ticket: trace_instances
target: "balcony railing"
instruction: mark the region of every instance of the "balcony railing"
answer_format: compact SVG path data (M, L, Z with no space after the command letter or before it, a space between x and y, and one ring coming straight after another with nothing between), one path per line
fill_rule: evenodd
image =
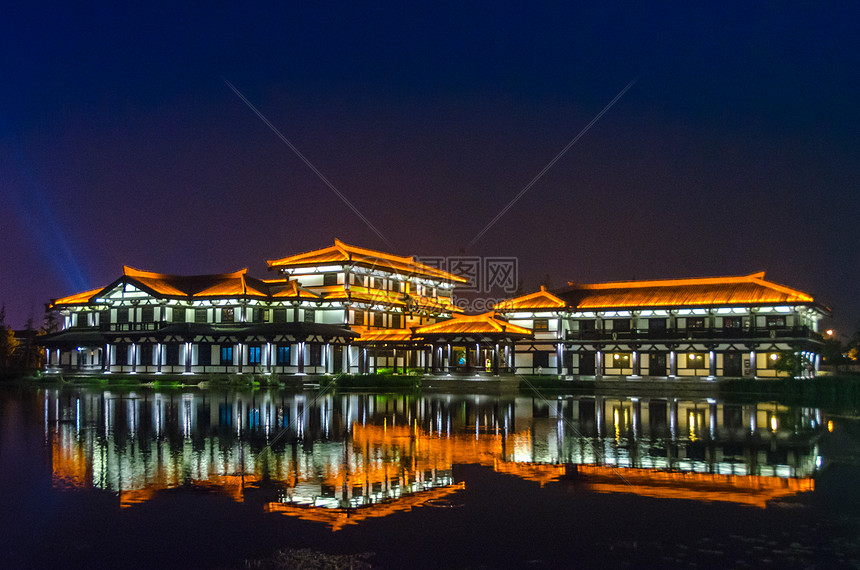
M566 340L571 341L652 341L650 342L689 340L735 340L758 339L821 339L820 335L807 327L776 327L774 328L756 328L752 329L730 328L683 329L615 331L611 330L573 330L567 331Z
M170 323L163 321L159 321L157 322L142 322L120 323L103 323L99 326L99 330L103 332L134 332L157 331Z

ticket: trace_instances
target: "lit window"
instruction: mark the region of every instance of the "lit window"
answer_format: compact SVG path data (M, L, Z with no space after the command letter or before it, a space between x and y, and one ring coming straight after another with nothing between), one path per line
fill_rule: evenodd
M533 331L548 331L549 327L549 320L545 318L534 319L534 324Z
M786 327L786 320L785 316L777 315L771 315L766 317L766 326L769 328Z
M259 364L261 361L261 346L249 346L248 358L249 364Z
M221 315L221 321L224 323L230 323L234 322L235 316L234 308L230 307L222 308Z
M742 317L723 317L723 325L724 329L738 329L742 328Z
M705 368L707 365L706 355L701 353L687 353L687 368L697 369L700 368Z
M686 319L687 325L687 329L705 329L705 317L689 317Z
M279 365L285 365L289 364L290 358L290 345L284 346L278 346L277 353L277 361Z
M766 359L766 369L776 369L780 359L780 354L775 352L771 353L768 353Z
M612 368L631 368L631 355L628 353L614 353L610 361Z
M233 360L233 345L221 345L221 364L232 364Z

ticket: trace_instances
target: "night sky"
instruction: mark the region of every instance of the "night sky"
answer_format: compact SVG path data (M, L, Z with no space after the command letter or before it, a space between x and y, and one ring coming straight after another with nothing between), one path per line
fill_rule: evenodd
M699 8L684 2L664 7L537 8L528 2L503 8L455 3L372 8L312 3L276 9L243 6L202 8L98 6L4 8L0 30L0 303L6 303L8 323L21 328L30 314L39 322L48 299L108 284L119 276L123 264L160 272L185 274L227 272L246 267L257 277L267 277L264 260L330 245L335 237L356 245L391 251L227 86L228 80L376 226L399 254L517 256L520 276L528 290L549 274L552 283L745 274L766 269L769 279L809 292L832 308L839 332L849 334L860 324L860 181L860 6L774 3L754 8L741 1ZM466 246L625 86L633 85L473 247Z

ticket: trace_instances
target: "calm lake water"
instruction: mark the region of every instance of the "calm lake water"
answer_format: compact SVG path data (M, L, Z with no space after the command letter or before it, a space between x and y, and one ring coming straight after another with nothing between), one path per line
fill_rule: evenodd
M126 568L231 568L286 548L307 548L330 554L372 553L368 561L378 567L641 567L691 565L714 567L859 567L860 559L860 420L849 415L773 403L733 404L712 399L665 396L564 396L545 399L520 396L329 394L275 391L239 392L6 388L0 389L0 563L1 567Z

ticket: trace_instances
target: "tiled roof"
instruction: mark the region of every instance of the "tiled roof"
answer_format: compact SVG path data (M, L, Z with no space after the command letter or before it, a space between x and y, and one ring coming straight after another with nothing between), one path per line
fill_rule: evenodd
M588 284L571 284L566 288L551 293L544 290L505 301L496 306L496 310L506 312L519 310L544 308L599 309L648 307L678 307L732 305L797 303L814 303L813 298L806 293L765 280L765 272L760 272L744 276L640 281L630 281Z
M243 269L233 273L190 276L183 276L163 274L139 270L124 265L124 276L127 282L140 285L145 289L149 289L156 294L167 296L203 298L210 297L265 297L269 295L266 284L259 280L247 276L247 269Z
M266 298L273 294L277 297L292 296L318 298L314 294L299 287L295 281L279 280L267 282L248 276L246 268L233 273L189 276L184 276L156 273L123 266L123 276L108 286L54 300L50 305L53 309L60 306L87 305L94 298L106 295L117 286L127 283L158 296L188 299L193 298Z
M324 248L294 255L275 260L267 260L270 269L290 267L309 267L317 265L334 264L349 264L407 275L423 277L443 281L466 283L467 279L416 261L414 257L399 256L378 251L349 245L335 239L334 245Z
M563 308L566 306L564 301L557 296L550 292L542 285L540 290L536 292L500 302L494 307L498 311L514 311L530 309L542 309Z
M410 329L365 329L357 340L360 342L398 342L414 340L413 334Z
M697 306L785 303L812 303L813 299L809 294L764 280L764 271L746 276L622 282L581 285L572 284L567 291L558 293L569 305L581 309L612 307Z
M505 333L519 335L532 336L532 330L511 324L501 318L497 317L493 311L478 315L457 315L447 320L415 328L416 335L437 334L455 334L462 335L496 333Z
M68 305L84 305L89 304L90 300L103 290L102 288L91 290L64 297L52 301L51 306Z

